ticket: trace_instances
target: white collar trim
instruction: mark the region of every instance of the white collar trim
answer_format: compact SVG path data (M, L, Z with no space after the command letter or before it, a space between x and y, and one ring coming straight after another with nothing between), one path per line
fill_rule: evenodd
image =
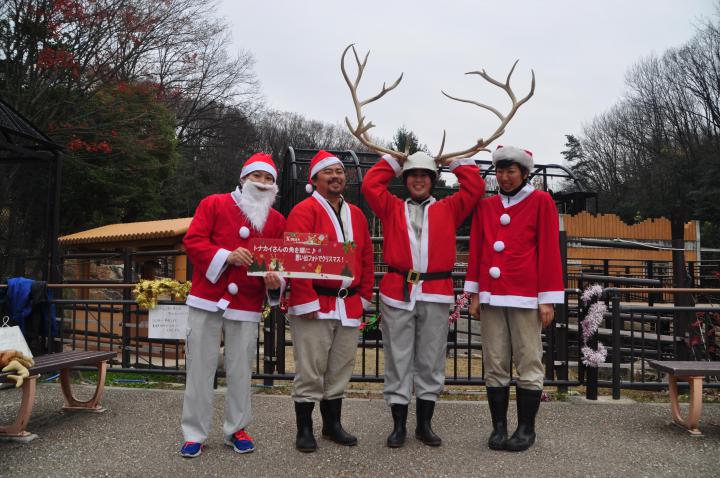
M501 202L504 208L508 208L513 206L521 202L528 197L535 189L530 182L528 183L516 194L513 196L507 196L501 192L498 194L501 198Z

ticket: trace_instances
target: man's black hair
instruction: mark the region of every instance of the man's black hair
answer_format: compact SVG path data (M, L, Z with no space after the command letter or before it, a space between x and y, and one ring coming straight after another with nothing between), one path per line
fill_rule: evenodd
M518 166L523 176L529 174L529 170L518 162L506 159L498 161L495 165L495 169L503 169L511 167L513 164Z

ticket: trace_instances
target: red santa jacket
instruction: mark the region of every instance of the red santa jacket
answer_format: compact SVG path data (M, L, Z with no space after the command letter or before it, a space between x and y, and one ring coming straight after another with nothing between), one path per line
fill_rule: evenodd
M183 241L189 259L193 266L192 287L186 302L190 306L213 312L218 310L219 306L228 307L230 300L221 301L227 290L229 284L226 259L231 252L238 247L248 247L249 240L254 237L282 238L286 219L276 210L271 209L262 232L256 231L238 206L235 197L239 193L238 189L234 193L211 195L202 200L199 205ZM232 308L227 309L224 316L233 320L259 321L265 295L265 288L263 279L259 277L247 277L245 267L235 267L233 281L239 290L233 295Z
M460 184L460 191L438 201L433 198L425 210L421 239L419 245L410 222L407 203L388 191L388 186L394 177L401 174L401 165L390 155L386 155L367 172L362 184L362 192L369 205L382 222L384 239L383 256L385 264L402 271L413 270L423 273L452 271L456 261L455 236L456 230L484 194L485 184L473 159L454 160L449 170L455 173ZM380 284L380 296L384 303L401 309L412 310L416 301L444 303L455 303L451 278L421 281L416 285L410 285L410 302L404 301L404 286L407 278L399 273L389 272L383 278Z
M558 237L558 215L554 202L548 193L536 190L529 183L512 198L501 194L481 200L474 214L470 239L470 253L465 286L465 292L479 293L480 302L496 306L505 306L523 308L537 308L539 303L562 303L564 299L564 289Z
M332 206L316 190L312 196L297 204L289 214L286 230L290 232L326 233L331 241L347 242L354 241L357 245L355 254L354 279L338 280L291 279L288 313L292 315L301 315L317 311L319 319L331 319L340 320L344 326L359 326L362 316L363 309L367 309L371 304L374 277L372 245L365 216L359 208L344 201L340 213L347 226L344 232ZM357 293L343 298L317 294L314 287L319 287L336 289L343 288L356 288Z

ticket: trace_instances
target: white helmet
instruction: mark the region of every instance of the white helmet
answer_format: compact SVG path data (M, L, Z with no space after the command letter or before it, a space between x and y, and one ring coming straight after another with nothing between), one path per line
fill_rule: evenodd
M409 170L420 169L430 171L433 177L433 180L437 178L437 165L434 159L423 151L417 151L408 157L403 164L403 178Z

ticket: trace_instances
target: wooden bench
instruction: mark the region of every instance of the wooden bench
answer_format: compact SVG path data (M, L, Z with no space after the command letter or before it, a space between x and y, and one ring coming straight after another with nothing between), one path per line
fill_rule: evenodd
M35 399L37 380L40 374L53 371L60 371L60 381L65 403L63 410L73 410L99 412L105 411L100 405L103 394L108 360L116 356L116 352L78 351L66 351L34 357L35 365L29 369L30 376L26 378L22 386L22 399L17 418L10 426L0 426L0 439L8 439L26 442L38 437L25 430L31 414ZM89 365L98 367L98 378L95 392L92 398L86 401L78 401L72 393L70 372L73 366ZM0 382L9 382L5 377L8 373L0 374Z
M667 373L673 420L677 424L686 430L692 435L697 436L702 435L698 425L702 409L702 397L703 379L707 376L720 376L720 362L680 361L656 361L652 360L648 362L651 367L663 372ZM686 420L682 417L679 404L677 382L681 380L687 381L690 389L690 400L688 414Z

